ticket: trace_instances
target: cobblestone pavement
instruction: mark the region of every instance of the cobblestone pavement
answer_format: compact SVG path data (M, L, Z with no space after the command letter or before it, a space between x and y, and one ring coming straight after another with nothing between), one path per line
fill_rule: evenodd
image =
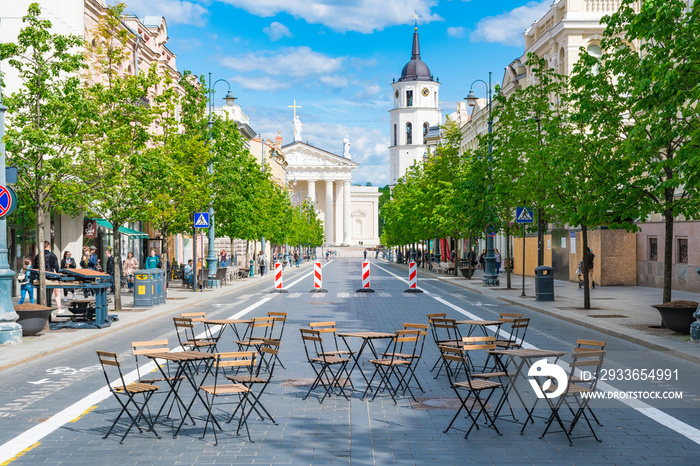
M157 425L161 440L148 433L131 432L122 446L117 435L101 439L119 410L116 401L106 392L95 354L97 349L118 352L128 372L134 369L129 341L168 339L171 347L178 346L171 318L184 310L161 316L96 341L3 371L0 383L0 462L12 458L12 464L342 464L434 463L533 464L696 464L700 449L700 402L696 364L468 290L437 280L422 280L423 294L406 294L405 269L392 264L372 262L372 293L355 293L360 286L360 260L351 258L332 261L323 268L325 294L308 293L313 286L308 270L291 271L287 279L289 294L270 294L271 283L261 282L243 291L234 290L186 310L207 312L212 318L264 316L269 310L289 312L280 357L287 369L278 368L263 401L279 425L250 418L251 439L236 435L234 424L225 424L216 447L210 431L202 440L202 422L184 427L178 438L172 438L174 419ZM488 428L472 431L467 440L459 430L442 433L459 406L445 376L429 371L439 352L429 335L416 373L426 393L415 390L417 401L401 396L396 404L384 394L369 402L353 391L350 400L335 395L320 403L316 394L302 400L313 373L305 357L298 329L313 321L335 321L339 329L393 332L405 322L426 323L426 313L445 312L451 318L495 318L499 312L521 312L532 319L525 339L531 346L569 352L578 337L607 341L606 369L670 369L679 379L669 381L609 380L604 390L683 391L682 400L595 400L592 406L603 427L595 426L602 443L589 438L575 440L571 447L562 433L550 433L539 439L544 423L539 418L520 435L520 426L500 419L497 424L503 436ZM219 346L224 351L235 350L230 331ZM527 403L535 400L528 385L519 384ZM525 412L514 403L516 417L523 420ZM356 372L352 380L359 389L364 383ZM535 413L547 415L544 402ZM371 373L371 365L363 357L366 373ZM573 435L587 433L578 425ZM202 415L202 407L196 403L194 412ZM17 446L29 447L17 456Z

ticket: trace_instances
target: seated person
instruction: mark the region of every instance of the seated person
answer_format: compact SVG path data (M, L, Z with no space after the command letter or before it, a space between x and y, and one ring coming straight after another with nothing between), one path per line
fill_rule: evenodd
M190 286L190 288L193 284L193 260L189 259L187 264L184 269L184 277L186 286Z

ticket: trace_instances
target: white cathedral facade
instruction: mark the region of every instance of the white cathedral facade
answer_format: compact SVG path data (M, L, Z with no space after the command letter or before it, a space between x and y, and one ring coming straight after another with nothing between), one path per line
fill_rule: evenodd
M427 65L421 60L419 38L416 26L413 33L412 55L410 60L404 67L398 80L392 83L394 102L394 107L390 112L390 186L395 185L398 179L416 162L421 163L428 147L425 139L430 129L442 123L438 96L440 84L433 78Z
M352 186L352 171L361 164L351 160L349 138L345 136L343 156L337 155L303 142L301 138L302 124L295 115L294 142L281 147L282 152L287 163L287 184L292 204L298 205L308 198L312 201L319 218L323 221L326 246L361 246L372 247L379 244L378 225L378 201L380 195L376 186Z

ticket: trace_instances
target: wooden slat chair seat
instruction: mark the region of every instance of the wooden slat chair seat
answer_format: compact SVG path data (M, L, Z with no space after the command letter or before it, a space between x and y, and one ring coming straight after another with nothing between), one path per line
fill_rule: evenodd
M325 390L320 400L322 404L326 397L333 393L333 387L339 388L339 394L348 399L348 397L344 390L345 383L340 384L340 376L347 373L347 366L351 359L332 355L328 355L323 346L323 339L321 331L316 329L309 329L301 328L300 331L307 360L311 366L316 376L314 380L306 394L303 398L305 400L313 390L320 386ZM347 377L347 381L352 385L352 383Z
M546 428L540 438L545 437L555 420L561 428L561 432L565 433L570 445L573 445L572 431L582 417L585 421L592 435L576 437L581 438L594 437L598 442L602 441L597 435L585 411L593 414L589 404L592 397L581 394L595 392L597 385L598 377L592 378L590 384L584 385L576 384L572 382L575 372L583 368L596 374L600 374L606 350L601 349L588 348L583 350L574 350L570 364L570 369L567 379L567 387L563 394L550 404L551 414L548 419ZM565 403L574 417L567 428L560 415L560 410ZM553 392L558 387L550 383L546 391ZM571 398L575 401L574 408L569 401Z
M243 351L253 347L257 348L272 334L275 323L275 317L258 317L252 319L242 339L233 342L239 347L239 351Z
M502 435L495 424L496 418L490 415L487 408L490 399L497 388L503 390L502 384L495 381L472 378L470 365L467 354L470 345L465 345L461 347L445 346L440 347L441 354L446 363L449 362L456 366L455 371L446 371L451 387L460 401L460 407L443 433L446 433L451 429L464 409L467 413L467 418L472 421L465 433L465 440L475 425L479 430L478 422L482 414L487 421L486 425L493 428L497 434ZM458 380L454 377L458 374L465 374L466 380ZM492 337L466 337L470 338L494 338ZM471 399L473 400L469 406L467 402ZM474 417L474 410L479 410ZM486 395L481 394L486 391Z
M120 440L120 444L122 444L134 425L142 434L143 430L138 423L143 420L147 425L147 431L152 431L157 438L161 438L154 428L154 423L144 413L153 394L159 390L158 386L141 382L136 382L129 384L126 383L121 369L121 364L116 353L101 351L97 351L97 355L103 371L106 382L110 391L122 408L115 420L103 438L106 439L112 432L124 413L130 418L131 422ZM121 383L120 385L112 386L110 372L115 370ZM129 411L129 406L133 406L136 410L135 414ZM137 400L136 396L143 397L143 401ZM126 401L121 400L125 397Z
M216 346L217 342L216 338L211 335L203 323L206 318L205 312L198 312L196 313L183 313L179 318L174 316L173 320L180 345L184 348L190 350L212 352L216 352ZM206 336L199 338L197 336L196 324L200 324Z
M379 381L372 398L373 401L381 390L387 390L395 404L398 390L404 387L404 394L407 390L415 402L416 400L408 384L412 373L410 369L411 365L418 360L413 358L417 353L421 336L421 330L400 330L395 332L395 335L390 344L389 356L384 357L380 359L373 359L369 361L375 366L375 370L369 382L363 395L365 397L377 375L379 375ZM400 347L402 352L406 352L410 351L410 357L406 358L398 357ZM392 379L396 379L396 384L392 383Z
M247 369L249 374L253 374L257 353L253 351L245 351L243 352L236 352L216 353L213 363L213 384L205 384L206 380L211 373L207 373L204 380L199 388L205 394L208 413L202 438L206 435L209 424L211 424L215 439L215 445L219 445L216 432L217 428L213 412L214 403L217 397L238 395L237 406L233 414L241 408L236 434L239 435L241 427L245 426L248 437L252 443L245 413L245 406L252 390L243 383L231 383L225 378L230 370ZM228 421L232 420L233 416Z

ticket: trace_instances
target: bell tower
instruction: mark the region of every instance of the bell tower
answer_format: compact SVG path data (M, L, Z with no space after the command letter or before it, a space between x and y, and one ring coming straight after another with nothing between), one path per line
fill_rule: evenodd
M441 112L438 106L439 100L438 95L440 84L433 77L427 65L421 59L419 37L416 25L413 36L411 60L403 67L400 78L392 83L394 102L394 107L390 112L390 186L395 185L398 179L404 175L409 167L415 162L421 163L427 148L424 139L431 126L441 125Z

